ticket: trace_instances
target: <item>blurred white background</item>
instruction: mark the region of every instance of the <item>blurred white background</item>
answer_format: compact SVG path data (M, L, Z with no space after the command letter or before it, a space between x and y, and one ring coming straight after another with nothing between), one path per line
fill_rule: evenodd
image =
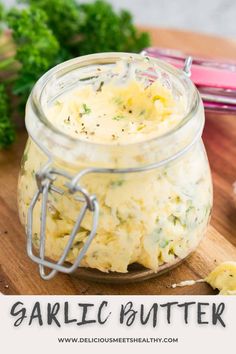
M127 8L132 12L136 23L144 25L167 27L201 32L210 34L236 38L236 0L107 0L111 3L118 9L121 8ZM0 0L9 6L17 2L14 0ZM79 2L91 2L91 0L83 0Z

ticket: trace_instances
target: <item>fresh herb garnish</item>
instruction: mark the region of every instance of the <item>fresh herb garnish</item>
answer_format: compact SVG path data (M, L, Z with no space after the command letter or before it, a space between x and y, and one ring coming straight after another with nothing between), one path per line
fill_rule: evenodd
M81 13L84 17L80 27L81 40L78 43L78 50L81 56L82 55L90 53L115 51L122 52L140 52L141 50L149 45L149 35L146 33L138 31L133 24L133 20L131 15L128 11L122 10L119 12L115 12L111 4L102 0L97 0L97 1L80 5L80 9Z
M13 124L10 119L9 108L9 102L4 85L0 83L0 149L9 147L11 145L15 138L15 133L14 129Z

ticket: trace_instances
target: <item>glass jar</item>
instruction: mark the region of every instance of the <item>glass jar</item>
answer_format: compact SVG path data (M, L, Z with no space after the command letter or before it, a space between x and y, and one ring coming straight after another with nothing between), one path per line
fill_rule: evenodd
M68 61L55 67L45 74L36 84L29 98L26 109L26 125L29 136L22 162L18 188L18 204L21 223L26 227L27 239L27 251L30 258L39 265L41 277L49 280L59 271L66 273L77 272L81 277L100 281L121 282L144 279L160 274L178 264L194 251L206 231L212 206L212 184L208 161L201 137L204 124L204 112L202 102L197 90L185 73L157 59L147 58L138 54L106 53L85 56ZM71 90L79 84L89 84L103 73L108 74L116 69L116 63L123 60L129 61L129 68L135 63L135 75L143 75L152 80L158 80L171 89L174 96L184 98L187 103L187 110L180 123L164 134L144 141L117 145L90 142L72 137L60 130L48 120L46 110L60 96Z

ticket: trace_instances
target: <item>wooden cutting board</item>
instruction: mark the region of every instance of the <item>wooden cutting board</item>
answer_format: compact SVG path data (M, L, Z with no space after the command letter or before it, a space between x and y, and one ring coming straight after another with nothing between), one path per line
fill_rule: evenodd
M156 278L139 283L118 285L90 282L79 279L75 276L60 274L52 281L46 282L40 279L37 266L28 259L25 249L25 236L24 231L18 220L16 197L17 179L20 161L27 137L25 131L19 132L16 144L8 151L0 154L0 292L7 294L99 294L103 295L114 294L203 294L215 294L211 287L203 283L190 287L170 289L170 284L189 279L196 279L204 277L218 264L223 261L236 260L236 210L233 203L232 192L232 184L236 178L236 115L219 115L212 113L206 115L206 124L203 136L213 175L214 191L214 204L212 220L207 234L195 253L177 268ZM217 56L236 60L236 41L185 32L162 29L149 29L153 37L153 45L178 49L205 56Z

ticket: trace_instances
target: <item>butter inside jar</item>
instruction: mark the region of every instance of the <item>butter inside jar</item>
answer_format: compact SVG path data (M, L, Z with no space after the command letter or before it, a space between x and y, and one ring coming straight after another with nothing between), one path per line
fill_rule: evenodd
M92 195L96 195L100 209L97 233L81 263L82 267L95 268L103 272L127 272L130 264L137 263L156 272L164 263L171 264L178 258L182 259L195 249L206 231L212 205L212 186L208 162L202 142L200 138L176 158L155 168L141 172L117 174L109 173L92 173L83 177L80 183ZM55 98L45 110L48 121L66 136L93 144L95 149L89 155L84 151L85 160L77 161L77 167L55 160L54 164L74 174L86 167L90 158L97 154L98 145L114 146L127 147L120 161L128 157L133 145L145 143L162 137L181 126L188 109L188 103L184 94L178 96L178 90L173 91L171 80L165 76L153 79L146 75L140 76L136 67L130 62L125 64L125 71L117 74L122 63L118 63L112 71L86 84L81 81L74 87ZM46 233L46 256L57 261L62 253L81 208L81 203L75 200L73 195L65 191L64 196L53 192L49 193ZM28 207L37 188L35 174L47 162L48 158L35 142L29 139L24 155L19 183L18 201L21 221L25 226ZM157 156L159 160L165 159L165 153L178 150L191 134L189 129L172 138L173 146L162 141L155 152L139 145L140 155L140 164L144 163L142 153L149 157ZM68 261L73 263L84 244L91 229L92 213L87 213L68 256ZM34 210L33 238L35 247L39 248L40 218L40 200ZM65 189L63 179L58 178L54 184ZM197 113L196 121L203 119L203 110ZM119 160L116 155L114 160L119 168ZM52 149L56 149L56 144L52 145Z
M140 82L132 78L123 84L112 80L107 85L101 80L98 88L91 85L78 88L58 99L48 113L49 120L61 130L73 137L97 143L118 144L128 144L141 141L162 135L181 122L186 109L183 97L178 100L175 100L170 90L165 87L158 81L150 82Z

